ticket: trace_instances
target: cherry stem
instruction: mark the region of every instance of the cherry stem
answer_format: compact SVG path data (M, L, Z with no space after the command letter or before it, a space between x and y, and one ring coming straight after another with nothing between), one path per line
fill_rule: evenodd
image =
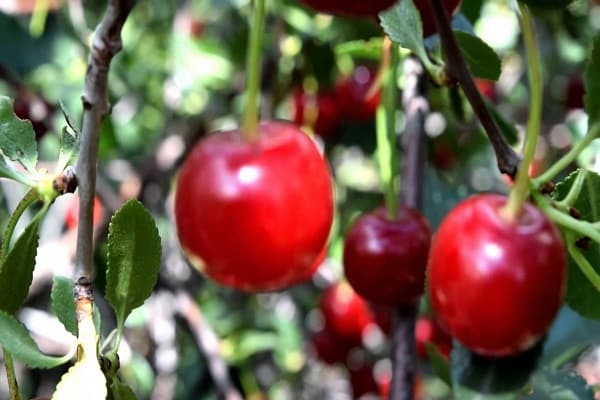
M561 226L579 234L584 237L588 237L596 243L600 244L600 233L597 229L595 224L584 220L578 220L565 213L555 209L543 195L535 191L532 191L532 195L537 205L552 221Z
M399 57L398 53L399 49L397 45L386 39L386 46L384 51L389 53L389 57L384 54L384 62L388 63L387 72L383 89L383 102L379 107L377 113L377 149L380 175L384 188L385 201L388 219L393 220L398 219L398 210L399 206L397 177L398 153L396 146L396 117L398 90L397 81L397 76Z
M7 377L9 389L9 400L20 400L21 398L18 383L16 377L12 356L10 354L4 347L3 350L3 355Z
M566 233L566 239L568 251L572 258L578 266L581 271L598 292L600 292L600 276L595 270L583 254L582 254L580 249L575 245L575 235L571 232Z
M25 195L18 203L9 220L4 234L2 240L2 244L0 248L0 262L4 261L8 254L10 243L12 239L13 234L18 221L27 208L34 202L39 199L39 197L36 189L30 189Z
M569 192L565 198L556 203L558 206L568 210L568 209L574 205L580 194L588 172L586 169L580 169L577 173L575 180L569 191Z
M405 83L403 93L403 107L406 117L406 124L402 139L403 151L402 176L402 202L409 207L416 209L420 209L422 205L423 187L423 173L425 166L424 125L429 106L423 94L425 79L423 65L414 57L409 57L404 61L403 70ZM400 306L395 310L395 321L393 341L393 371L390 392L390 400L412 400L414 396L414 382L416 367L415 327L418 308L416 304Z
M535 179L533 180L534 188L538 188L545 183L549 182L572 163L579 155L585 149L596 139L600 137L600 123L595 123L590 128L587 135L562 157L543 173Z
M246 100L246 106L243 118L242 131L243 137L247 140L254 140L258 135L259 107L260 71L261 55L265 14L265 0L254 0L254 4L251 29L249 41L249 48L247 58L247 77Z
M539 53L537 46L535 28L533 19L529 9L525 4L519 2L519 9L525 47L528 61L527 66L530 91L529 118L526 133L523 159L519 167L515 184L509 196L507 204L503 209L502 213L507 220L513 222L517 220L529 195L530 185L529 168L535 157L536 146L541 122L543 89Z
M441 44L446 62L446 71L449 79L459 83L474 112L483 126L496 155L499 170L513 178L516 174L520 160L514 150L509 146L475 84L467 64L451 27L450 18L443 5L443 0L429 0L440 38Z

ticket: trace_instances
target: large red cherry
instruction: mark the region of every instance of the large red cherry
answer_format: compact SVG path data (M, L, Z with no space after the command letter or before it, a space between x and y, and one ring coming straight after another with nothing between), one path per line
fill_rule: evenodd
M338 107L338 100L332 91L320 91L314 94L308 93L301 90L294 91L294 111L293 122L300 126L309 126L318 135L324 138L331 138L336 134L341 122L341 118Z
M374 323L373 315L366 301L356 294L350 285L345 282L332 285L325 289L320 300L320 309L323 315L326 329L337 336L358 345L362 343L362 336L365 330L370 324Z
M375 303L396 306L413 303L423 294L425 285L425 274L431 235L428 223L418 211L405 207L400 208L397 220L388 219L386 209L382 207L357 219L348 232L345 240L343 258L345 276L356 292L366 299Z
M472 197L462 202L447 215L438 230L431 247L428 275L428 281L432 304L440 320L453 336L474 352L488 356L509 356L531 348L546 332L554 319L561 305L564 291L566 268L566 255L563 241L557 229L539 209L528 202L515 222L508 222L500 213L507 201L506 196L486 194Z
M178 181L175 198L175 218L179 237L182 247L195 267L217 282L230 287L247 291L268 291L281 289L290 285L315 262L327 240L333 217L333 193L331 176L326 162L313 141L297 127L289 123L272 121L259 124L257 139L247 141L238 129L208 136L196 146L184 163Z
M345 118L357 121L368 121L374 119L376 114L377 108L380 102L381 94L381 90L377 90L374 94L369 93L377 77L377 72L374 70L362 65L355 68L350 76L344 78L339 81L336 86L336 94L340 109Z

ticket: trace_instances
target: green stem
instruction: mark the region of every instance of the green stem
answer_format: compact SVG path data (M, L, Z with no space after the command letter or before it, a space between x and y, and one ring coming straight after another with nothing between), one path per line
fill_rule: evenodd
M116 335L114 341L113 347L112 348L106 355L112 363L116 362L118 351L122 337L124 326L124 321L123 321L118 320L117 323Z
M554 359L549 363L550 368L557 369L561 367L568 362L575 359L589 347L587 344L582 344L571 348L560 355Z
M552 206L544 196L534 191L532 193L538 206L552 221L561 226L579 234L585 237L588 237L600 245L600 233L593 224L587 221L577 220L570 216L552 207Z
M9 400L20 400L21 397L17 381L13 362L12 357L8 351L3 347L3 353L8 382L9 390Z
M528 76L530 85L530 94L529 117L526 134L524 150L524 156L519 168L515 184L509 196L507 204L503 211L508 220L514 221L520 213L529 194L530 182L528 171L531 164L534 159L538 136L540 130L542 106L542 100L543 88L541 74L541 67L536 40L535 28L532 16L527 6L519 1L520 17L525 47L527 55Z
M558 202L557 201L557 206L567 210L574 205L580 194L587 175L587 169L580 169L576 177L574 182L569 191L569 192L565 198Z
M390 47L390 61L383 90L383 102L380 106L377 112L377 153L379 164L380 175L384 189L385 201L388 218L392 220L397 219L399 206L397 178L397 165L398 153L396 143L396 115L398 94L397 79L399 59L399 49L397 45L392 43Z
M590 127L587 135L560 159L556 162L542 174L535 179L534 180L534 187L538 188L546 182L549 182L563 170L569 166L589 144L599 137L600 137L600 123L596 123Z
M258 136L259 106L260 70L264 23L265 15L265 0L254 0L253 16L249 44L249 49L247 59L247 75L246 106L243 119L242 132L245 139L252 140Z
M581 250L574 244L575 240L573 233L568 233L566 236L567 245L569 253L581 271L598 292L600 292L600 276L581 252Z
M4 260L8 253L10 243L12 239L13 234L18 221L26 209L34 202L39 199L38 193L36 189L30 189L17 205L10 218L7 225L6 230L3 237L2 244L0 248L0 261Z

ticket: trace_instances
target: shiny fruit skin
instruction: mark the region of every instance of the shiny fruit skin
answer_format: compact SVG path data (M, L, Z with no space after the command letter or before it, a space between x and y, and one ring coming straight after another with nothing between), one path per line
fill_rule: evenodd
M293 122L300 126L308 126L318 135L325 139L334 137L340 125L341 119L338 107L338 101L334 93L330 91L320 91L315 94L308 93L297 89L294 93L294 111Z
M500 209L507 203L506 195L484 194L472 197L462 202L448 214L440 226L431 246L428 274L428 283L433 307L437 316L450 334L471 350L482 355L499 357L513 355L532 347L546 332L554 319L562 303L566 273L566 255L563 241L557 229L538 208L528 202L516 223L508 223L500 214Z
M357 345L362 344L362 336L364 331L370 324L374 323L373 315L366 301L357 294L348 283L343 282L332 285L325 289L321 297L319 306L324 318L325 324L325 328L335 335L343 339Z
M382 207L372 212L365 214L356 220L347 233L344 245L343 259L345 275L348 281L359 295L371 302L393 306L411 304L418 300L424 292L425 284L425 276L431 235L429 225L423 216L417 211L407 207L400 207L398 219L392 220L388 219L386 209Z
M357 121L369 121L374 119L381 97L381 90L377 90L372 96L369 92L377 77L377 71L365 66L359 66L354 69L352 74L348 77L341 79L336 86L336 97L339 104L341 114L347 119Z
M243 138L240 130L234 130L211 135L199 142L185 161L179 177L175 197L175 220L181 245L196 268L220 284L241 290L252 292L279 290L288 286L313 265L326 243L333 218L333 193L331 176L326 162L311 139L296 126L282 121L270 121L260 123L258 138L249 141Z

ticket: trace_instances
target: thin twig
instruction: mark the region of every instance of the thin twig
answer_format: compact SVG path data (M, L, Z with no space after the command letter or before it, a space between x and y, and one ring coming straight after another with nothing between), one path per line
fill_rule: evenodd
M423 174L425 165L425 134L424 129L425 117L429 109L428 104L423 94L424 76L424 68L416 58L409 58L404 62L405 85L403 93L403 106L406 116L406 124L403 136L403 158L401 188L402 203L414 209L420 209L422 205ZM412 400L414 396L414 382L416 367L416 354L414 334L416 319L418 311L416 305L410 305L397 308L393 342L393 352L394 372L392 378L390 400Z
M178 312L186 321L194 335L198 345L206 359L207 365L216 387L219 393L219 398L225 400L241 400L242 398L235 386L230 382L227 366L219 352L218 338L215 334L205 322L199 308L188 292L182 290L178 290L176 296L176 307Z
M497 162L499 170L513 178L515 177L520 163L520 159L516 153L509 145L502 134L496 122L487 108L475 84L465 60L450 25L450 18L447 12L443 6L443 0L429 0L431 5L440 37L446 63L446 67L447 73L452 80L458 82L461 86L473 110L478 117L486 132L496 154Z
M92 44L82 99L84 110L80 153L76 168L79 184L79 198L80 204L76 256L76 266L78 275L91 281L94 275L93 260L93 201L95 193L98 147L101 125L110 109L108 98L108 75L110 64L115 54L122 49L121 30L129 13L135 4L135 0L111 0L103 19L97 28Z

